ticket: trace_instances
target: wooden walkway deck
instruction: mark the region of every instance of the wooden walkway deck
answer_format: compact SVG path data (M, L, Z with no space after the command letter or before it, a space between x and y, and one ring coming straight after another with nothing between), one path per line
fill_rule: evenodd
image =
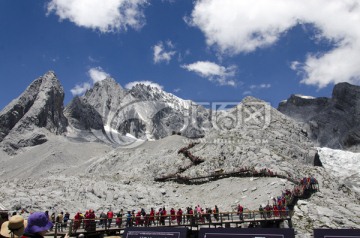
M182 223L180 225L174 220L172 221L170 216L166 216L165 225L162 225L157 221L149 227L187 227L188 229L197 231L201 228L213 228L222 227L227 228L244 226L248 227L249 224L279 224L287 219L291 223L291 217L292 213L287 216L273 216L273 214L269 217L265 212L262 216L259 211L244 212L244 218L242 221L236 213L219 213L219 218L217 221L212 215L210 220L195 218L187 220L187 216L183 215ZM46 234L46 236L61 237L65 236L67 233L71 236L77 236L83 233L85 237L94 236L102 234L113 235L122 235L126 227L124 221L121 227L117 227L113 222L110 228L99 225L100 220L98 219L87 221L92 223L88 229L84 229L84 219L82 222L79 229L73 231L73 220L70 221L67 227L61 227L61 224L55 223L53 230Z

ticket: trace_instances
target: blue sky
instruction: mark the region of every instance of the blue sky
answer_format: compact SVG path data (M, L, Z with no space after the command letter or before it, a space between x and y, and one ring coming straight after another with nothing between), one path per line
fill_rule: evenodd
M292 94L299 94L315 96L330 96L334 83L345 81L359 85L360 73L360 9L358 0L253 0L198 0L65 0L32 1L24 0L1 0L0 5L0 108L4 107L13 99L20 95L33 80L50 70L54 70L65 90L65 105L77 94L81 94L95 82L111 76L125 88L142 81L159 87L182 98L200 102L241 101L244 96L251 95L267 101L276 107L280 101L287 98Z

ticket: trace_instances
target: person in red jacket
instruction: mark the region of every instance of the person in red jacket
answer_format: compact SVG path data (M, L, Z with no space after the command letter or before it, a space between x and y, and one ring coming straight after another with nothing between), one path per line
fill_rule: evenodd
M180 225L182 221L182 218L183 212L181 208L179 208L177 212L177 224Z
M151 225L153 223L155 226L155 212L153 208L151 208L149 216L149 225Z
M161 225L165 225L165 221L167 213L166 209L165 208L164 206L160 213L159 216L160 214L160 223Z
M243 220L243 208L239 203L238 205L238 209L237 213L239 216L239 220Z
M90 209L89 220L90 218L90 229L91 231L95 231L96 229L96 223L95 218L96 218L94 210Z
M171 208L170 212L171 218L171 222L174 222L176 219L176 212L174 208Z
M141 211L138 211L136 214L135 220L135 224L136 226L140 226L141 224Z
M191 224L194 224L195 222L195 218L193 209L190 207L188 214L189 214Z
M112 227L111 226L112 220L114 216L114 214L111 210L111 209L107 212L108 224L108 228Z
M75 216L74 217L73 231L76 232L80 227L81 222L82 218L82 215L81 217L80 212L77 212Z
M278 208L275 204L273 208L274 213L273 211L275 217L279 216L279 213Z

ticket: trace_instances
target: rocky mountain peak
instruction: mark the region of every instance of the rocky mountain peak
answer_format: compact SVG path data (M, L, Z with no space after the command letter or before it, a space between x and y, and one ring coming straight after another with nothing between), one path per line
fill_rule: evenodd
M297 94L292 94L288 99L281 102L278 107L278 110L285 114L290 116L295 119L302 122L306 122L308 120L313 117L325 108L329 104L331 100L329 98L323 97L316 98L308 96L305 96Z
M309 133L309 137L318 143L319 146L329 147L334 149L351 148L357 150L360 144L360 126L357 124L360 119L360 87L346 83L339 83L334 86L332 96L331 98L320 97L318 98L312 98L294 95L293 95L287 100L279 104L278 109L281 112L299 121L304 122Z
M197 137L205 132L198 129L208 122L209 118L207 110L193 103L189 100L183 100L172 94L166 92L159 88L143 84L136 84L129 90L124 89L114 80L109 78L95 84L93 88L87 91L84 96L72 101L65 109L70 125L76 129L83 130L94 133L93 129L97 130L97 138L102 137L104 141L119 144L126 143L135 139L159 139L170 135L174 133L181 133L189 137ZM190 115L194 120L194 125L187 126ZM103 135L99 135L99 127L103 127ZM79 115L94 115L90 119L86 116L85 118ZM103 119L100 124L99 118Z
M5 144L9 153L12 153L20 147L24 147L38 144L46 141L45 136L41 133L37 135L37 128L44 128L53 133L58 134L65 132L67 124L67 120L63 114L63 108L64 90L56 76L51 70L45 74L32 82L28 87L18 98L14 100L0 112L0 143ZM21 140L21 146L19 146L19 140ZM26 135L31 132L33 135Z
M115 80L116 79L110 78L112 77L107 77L107 78L101 81L96 82L93 87L86 92L84 96L86 98L98 97L107 96L115 97L116 96L124 96L126 92Z
M130 94L134 97L140 100L147 100L145 101L154 100L160 100L165 97L164 96L166 93L167 97L169 94L165 92L161 89L157 87L154 87L150 85L147 85L139 83L139 84L134 85L129 91Z
M352 108L357 111L360 109L360 86L352 85L348 83L344 82L345 83L340 83L335 85L333 89L332 96L333 101L339 109L346 107L347 108L353 107Z

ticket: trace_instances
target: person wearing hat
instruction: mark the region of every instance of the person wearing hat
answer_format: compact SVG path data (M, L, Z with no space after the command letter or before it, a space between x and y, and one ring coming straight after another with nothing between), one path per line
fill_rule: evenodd
M0 231L1 229L1 225L5 222L9 220L9 215L8 213L4 211L0 211Z
M47 232L53 225L53 223L49 221L49 217L43 212L35 212L28 217L28 220L27 225L24 232L23 237L36 238L43 238L44 236Z
M13 215L9 220L9 221L4 222L1 226L1 236L5 237L9 237L13 238L20 237L23 235L25 228L27 224L27 220L26 222L23 217L19 215Z

